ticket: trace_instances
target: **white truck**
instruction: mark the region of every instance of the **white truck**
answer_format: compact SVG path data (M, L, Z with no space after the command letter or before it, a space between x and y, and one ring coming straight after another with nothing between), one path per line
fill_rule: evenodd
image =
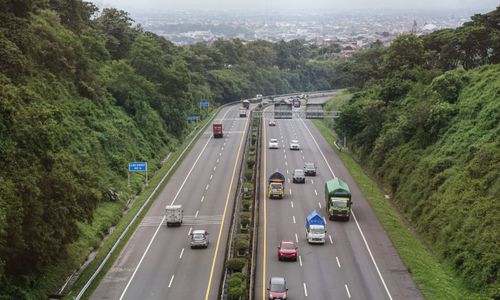
M319 243L324 244L325 242L326 235L325 222L324 218L320 215L314 210L311 214L306 217L306 238L309 243Z
M183 213L182 206L180 205L167 205L165 209L166 219L166 224L168 227L173 226L178 226L182 225L183 219Z

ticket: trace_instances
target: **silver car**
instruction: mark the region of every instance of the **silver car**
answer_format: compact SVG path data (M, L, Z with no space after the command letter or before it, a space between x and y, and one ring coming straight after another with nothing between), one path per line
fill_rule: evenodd
M208 232L205 230L195 230L191 233L190 238L190 247L193 248L207 248L209 244Z
M295 169L293 172L293 183L305 183L305 174L303 169Z

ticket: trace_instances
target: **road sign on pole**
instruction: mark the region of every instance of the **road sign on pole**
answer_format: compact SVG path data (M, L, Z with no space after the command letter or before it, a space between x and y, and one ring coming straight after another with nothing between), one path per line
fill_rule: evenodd
M146 172L146 187L148 184L148 171L147 162L129 162L128 182L128 186L130 186L130 172L135 172L139 171Z
M200 107L209 107L209 102L200 102Z

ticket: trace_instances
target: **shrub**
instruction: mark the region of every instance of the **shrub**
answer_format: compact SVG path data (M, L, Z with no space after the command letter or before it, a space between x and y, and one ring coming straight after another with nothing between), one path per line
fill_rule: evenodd
M252 201L250 200L244 200L243 199L242 204L243 211L249 211L252 205Z
M249 156L247 159L247 165L249 169L252 169L255 164L255 158L253 156Z
M253 174L253 170L249 169L248 169L244 171L244 178L248 181L250 181L252 178Z
M235 248L237 251L239 255L243 255L248 251L249 247L249 238L248 234L237 234L235 240Z
M234 277L235 278L231 277L230 277L228 281L228 284L230 289L234 287L241 287L242 283L242 280L240 278Z
M241 270L245 267L246 263L246 260L241 258L231 258L226 261L226 267L229 271L234 272L241 272Z
M244 289L241 286L239 287L230 288L229 290L228 297L229 300L237 300L241 298L244 294Z
M241 225L245 227L251 223L251 213L249 212L241 212L240 215L240 221Z

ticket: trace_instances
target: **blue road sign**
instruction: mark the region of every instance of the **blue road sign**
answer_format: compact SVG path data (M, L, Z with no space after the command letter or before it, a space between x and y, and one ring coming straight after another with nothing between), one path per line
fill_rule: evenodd
M208 107L209 106L209 102L200 102L200 107Z
M200 120L200 116L187 116L187 120L190 121L198 121Z
M139 171L147 171L147 162L130 162L129 165L129 170L130 172Z

